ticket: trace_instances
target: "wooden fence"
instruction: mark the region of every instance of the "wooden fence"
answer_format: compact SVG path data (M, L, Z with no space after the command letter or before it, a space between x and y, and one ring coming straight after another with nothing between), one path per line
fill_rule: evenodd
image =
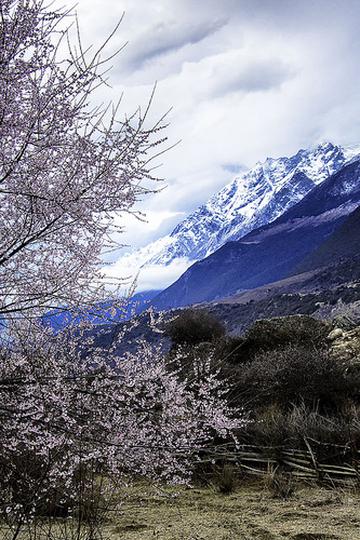
M347 446L325 445L332 450L331 457L326 459L321 459L321 454L316 446L320 444L312 445L306 439L305 444L308 449L294 449L283 447L263 447L243 445L237 448L224 445L207 451L202 462L230 462L236 464L243 473L254 475L264 475L270 472L283 472L291 474L299 479L320 481L341 482L360 480L360 451L354 450Z

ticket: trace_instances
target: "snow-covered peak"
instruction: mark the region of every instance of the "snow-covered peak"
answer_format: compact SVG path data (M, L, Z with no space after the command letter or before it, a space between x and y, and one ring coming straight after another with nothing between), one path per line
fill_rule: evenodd
M344 156L347 162L350 161L355 158L358 158L360 154L360 145L350 145L348 146L343 148L343 150Z
M345 164L360 155L360 146L344 147L325 142L311 148L300 150L291 157L268 158L263 162L259 162L252 168L238 176L214 195L203 205L178 224L170 234L123 258L124 265L143 269L173 265L178 261L183 261L178 267L184 269L185 262L189 264L205 257L213 252L230 240L237 240L254 229L273 221L292 206L298 202L315 186L336 172Z

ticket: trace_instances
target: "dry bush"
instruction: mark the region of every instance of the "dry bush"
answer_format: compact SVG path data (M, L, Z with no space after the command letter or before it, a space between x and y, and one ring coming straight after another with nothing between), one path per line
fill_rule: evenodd
M184 345L195 345L206 342L210 342L223 336L225 332L224 326L211 314L204 310L187 309L183 311L166 325L166 334L171 338L173 346Z
M289 428L288 427L288 418L286 413L276 404L272 404L261 409L255 413L253 422L250 423L247 430L247 442L260 447L272 447L274 451L269 453L277 455L277 449L287 444Z
M249 328L244 337L248 348L255 352L272 350L291 345L298 346L316 347L318 348L324 345L327 336L329 332L329 325L323 322L306 315L295 315L284 317L278 317L270 319L256 321L253 326Z
M288 437L293 446L299 447L304 446L304 440L310 441L316 450L319 459L336 459L341 458L343 461L345 454L349 458L360 449L360 413L357 406L351 406L352 412L349 411L345 414L340 410L331 415L325 415L316 410L307 409L304 404L294 408L288 415Z
M246 404L257 407L275 403L287 409L294 404L306 403L310 406L317 404L323 409L336 409L346 398L357 395L359 388L358 383L347 376L344 366L338 361L331 357L327 351L319 349L310 349L306 347L290 345L281 349L263 352L257 355L254 361L242 367L237 373L236 385L238 394Z
M275 404L264 407L255 413L253 422L249 424L246 435L246 441L254 446L267 447L267 456L281 458L283 448L292 448L307 451L309 442L319 460L343 460L345 456L349 459L356 455L360 447L360 412L359 407L349 401L344 406L345 410L339 410L331 414L323 414L316 408L311 408L302 403L287 410Z
M264 482L266 489L268 489L274 498L285 500L289 499L291 497L295 494L295 485L293 477L291 473L287 473L282 471L274 470L276 471L268 471L265 477Z
M213 476L212 484L219 493L226 495L233 493L236 489L238 485L238 470L236 466L230 463L224 463L220 466L216 466Z

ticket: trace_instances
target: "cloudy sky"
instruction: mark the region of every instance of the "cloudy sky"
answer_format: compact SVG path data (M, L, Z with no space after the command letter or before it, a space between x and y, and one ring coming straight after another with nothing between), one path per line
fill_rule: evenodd
M166 233L187 214L233 178L237 171L269 156L289 155L304 147L326 140L346 144L360 143L360 34L358 29L360 17L360 0L78 0L77 8L84 41L98 43L105 38L124 12L124 19L110 47L110 51L127 42L125 49L113 62L113 71L108 75L112 88L104 90L104 99L117 99L124 91L123 110L129 112L140 104L145 105L156 80L158 85L151 113L154 119L172 107L169 117L171 124L167 131L170 143L181 141L178 146L163 156L158 174L166 179L167 189L141 203L148 213L148 224L127 221L128 230L123 239L135 246L142 246Z

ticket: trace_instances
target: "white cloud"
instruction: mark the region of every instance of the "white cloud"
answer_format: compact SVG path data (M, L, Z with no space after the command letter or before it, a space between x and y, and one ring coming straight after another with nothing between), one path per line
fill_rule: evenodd
M125 256L120 258L117 262L110 266L105 268L105 272L107 276L117 278L127 278L124 286L129 286L135 282L136 284L136 292L152 290L163 290L174 282L180 275L186 271L193 262L185 258L180 258L176 259L166 266L155 264L147 265L141 268L137 265L135 260L130 257Z
M170 285L182 274L186 271L189 266L194 263L186 259L176 259L166 266L154 265L146 266L140 270L137 282L138 284L137 291L151 290L160 290L164 289Z
M103 88L102 97L116 100L124 90L123 110L132 111L137 105L146 103L154 82L158 79L158 87L150 118L155 119L171 107L170 126L167 131L171 144L181 139L181 144L161 158L165 165L158 172L170 186L157 195L148 198L139 207L149 211L150 223L135 226L130 218L122 218L128 230L122 241L139 246L169 232L182 213L191 211L232 178L233 172L226 169L226 164L254 165L256 161L287 154L325 139L345 144L358 143L360 139L360 72L358 68L360 41L358 26L360 7L358 0L302 0L156 0L78 0L78 11L85 42L99 43L108 34L124 10L125 18L110 50L129 40L128 46L114 62L114 70L109 75L113 89Z
M177 52L184 47L197 44L218 31L227 23L227 19L221 19L196 21L170 19L166 21L161 20L150 26L142 33L135 37L130 46L123 65L126 65L128 70L132 71L136 71L151 63L156 61L167 55Z
M122 225L126 222L126 230L122 233L116 236L115 239L120 244L125 244L117 254L117 257L121 257L139 247L149 243L163 235L167 234L168 230L173 228L186 214L180 211L171 211L171 209L159 211L147 210L145 215L138 216L142 219L129 215L125 216L121 215L116 217L115 221L115 225ZM110 260L114 260L114 256L112 255Z

